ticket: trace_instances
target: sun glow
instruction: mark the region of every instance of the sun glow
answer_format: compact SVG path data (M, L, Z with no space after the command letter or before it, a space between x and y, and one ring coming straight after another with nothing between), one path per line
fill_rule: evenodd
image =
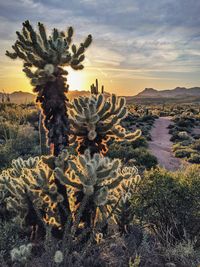
M76 71L71 69L67 69L67 70L69 74L67 76L67 84L69 84L69 90L86 90L86 78L83 72L79 71Z

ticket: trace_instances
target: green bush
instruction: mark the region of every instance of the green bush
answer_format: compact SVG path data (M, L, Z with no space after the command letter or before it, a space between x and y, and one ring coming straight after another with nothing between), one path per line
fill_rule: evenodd
M145 176L141 184L137 195L134 195L132 199L132 205L133 211L132 211L141 222L148 225L157 235L161 242L165 243L167 240L173 242L184 239L186 235L193 239L197 239L200 246L200 233L199 229L200 221L200 212L199 214L200 206L200 166L194 164L183 171L169 172L163 169L156 169L145 173Z
M196 140L193 144L192 147L193 149L199 151L200 153L200 140Z
M127 143L114 143L109 146L108 154L110 158L118 158L122 160L126 163L130 160L133 160L137 167L145 168L148 169L148 170L157 165L157 160L155 156L151 155L148 151L144 146L139 146L141 147L134 148L135 145L134 144L132 148L132 144L128 145ZM144 140L141 139L141 144L145 144Z
M1 145L0 146L0 169L7 167L11 162L14 158L16 158L20 156L24 158L28 158L30 156L40 155L39 139L39 135L37 131L31 126L28 124L15 126L17 125L12 125L9 123L6 130L8 134L5 139L5 142Z
M193 151L189 150L179 149L180 150L176 150L175 155L175 157L180 158L186 158L184 157L189 158L192 152Z
M191 163L193 163L200 164L200 154L194 153L193 153L188 161Z

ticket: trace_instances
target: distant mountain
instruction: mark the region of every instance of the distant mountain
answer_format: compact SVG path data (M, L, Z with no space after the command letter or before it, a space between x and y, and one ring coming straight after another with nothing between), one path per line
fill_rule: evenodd
M34 102L37 96L31 93L19 91L15 91L15 92L9 94L10 100L11 103L22 104L27 103ZM79 91L75 90L77 91L69 91L67 94L67 96L70 100L75 98L79 96L89 96L90 92L88 91ZM1 102L3 93L0 92L0 104Z
M154 103L177 102L175 103L192 102L196 101L200 102L200 87L187 88L183 87L176 87L175 89L163 90L157 90L153 88L146 88L141 92L138 94L134 96L127 96L125 97L127 101L128 104L139 103ZM35 95L27 92L17 91L10 94L9 94L11 102L19 104L23 103L27 103L34 102L36 97ZM89 96L90 92L88 91L81 91L75 90L77 91L70 91L66 94L69 100L76 98L80 96ZM1 102L2 94L0 91L0 104ZM108 95L109 97L109 93L105 93L107 97Z
M35 95L31 94L31 93L19 91L15 91L15 92L9 94L10 102L13 103L20 104L25 103L29 103L34 101L35 97ZM0 102L1 104L2 96L3 92L2 94L0 91Z
M183 87L176 87L175 89L163 90L158 90L151 88L146 88L141 92L135 96L133 97L136 98L177 98L196 97L200 97L200 87L187 88Z

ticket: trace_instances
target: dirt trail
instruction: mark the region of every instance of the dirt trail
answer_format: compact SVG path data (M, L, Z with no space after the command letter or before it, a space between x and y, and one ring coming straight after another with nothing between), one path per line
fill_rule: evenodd
M172 152L172 147L173 143L170 140L171 135L168 133L169 129L167 127L172 123L170 119L172 119L169 117L160 117L155 121L154 126L151 131L151 135L152 141L149 141L149 147L150 151L153 155L157 157L159 165L167 169L167 170L174 171L180 168L181 164L181 163L180 159L176 158L175 157Z
M200 133L200 126L196 126L193 130L193 133L199 135Z

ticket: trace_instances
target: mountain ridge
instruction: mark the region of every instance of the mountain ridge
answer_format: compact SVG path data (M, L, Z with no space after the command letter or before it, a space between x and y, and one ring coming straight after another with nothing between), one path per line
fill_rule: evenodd
M132 97L137 98L184 98L188 96L191 97L200 97L200 87L193 87L189 88L181 87L177 87L173 89L157 90L153 88L146 88L141 92L134 96Z
M175 100L184 102L186 100L193 101L199 101L200 97L200 87L193 87L189 88L183 87L177 87L173 89L158 90L153 88L146 88L142 91L136 95L130 96L125 96L127 103L130 103L134 101L138 102L153 101L157 102L162 101L167 101L167 100L171 101ZM12 103L20 104L34 102L37 96L33 94L28 92L21 91L19 90L8 94ZM72 91L69 91L67 95L67 96L70 100L79 96L87 96L91 93L88 91L81 91L76 90ZM0 92L0 103L2 96L3 92Z

